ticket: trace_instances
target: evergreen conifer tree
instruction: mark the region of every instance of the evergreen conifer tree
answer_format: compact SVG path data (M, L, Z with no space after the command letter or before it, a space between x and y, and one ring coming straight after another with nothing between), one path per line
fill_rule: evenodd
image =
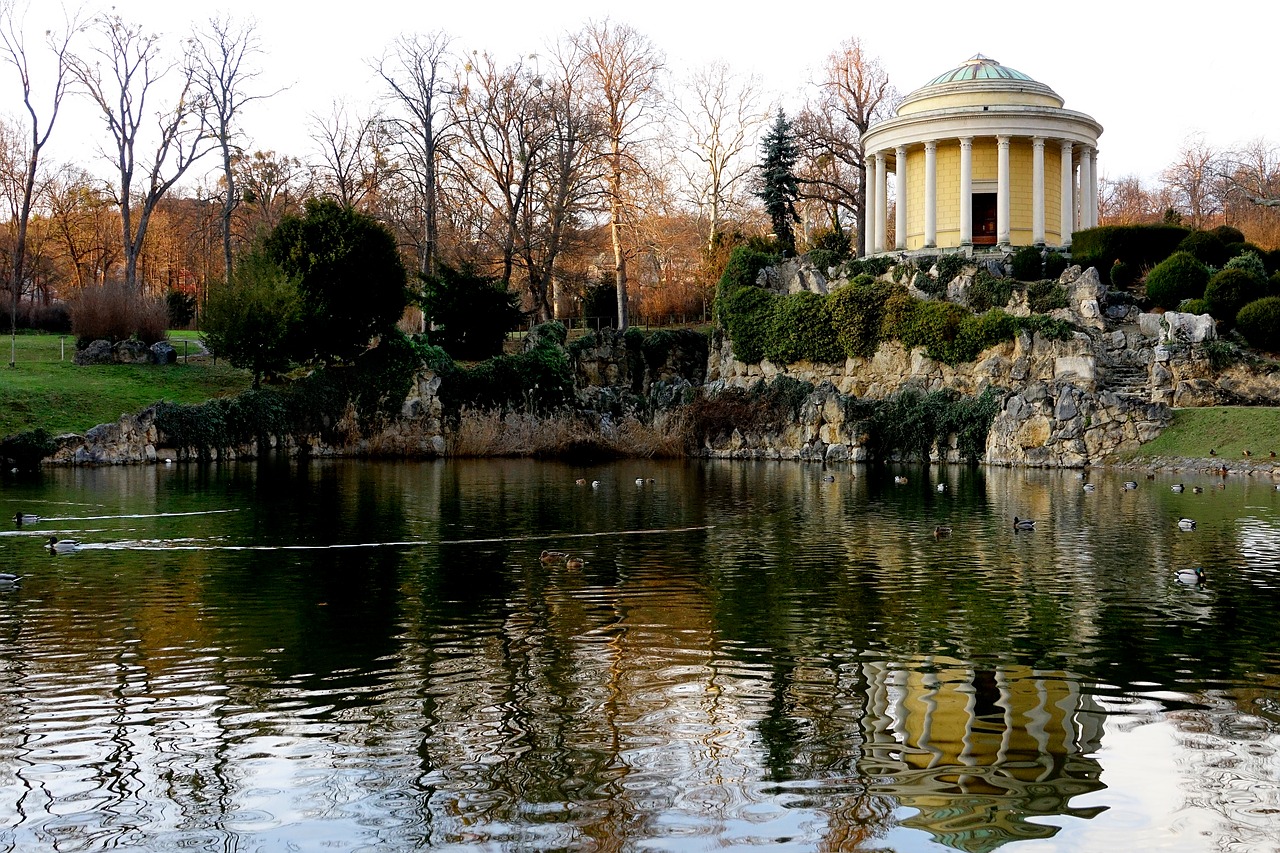
M793 171L800 154L792 129L792 125L780 107L776 117L761 143L763 159L760 165L761 175L758 189L755 194L764 202L765 210L770 219L779 245L784 255L794 255L796 247L793 223L800 221L794 205L799 195L798 181Z

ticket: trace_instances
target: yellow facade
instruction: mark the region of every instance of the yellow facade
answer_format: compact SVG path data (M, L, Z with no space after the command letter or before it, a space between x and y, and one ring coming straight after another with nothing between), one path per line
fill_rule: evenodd
M1053 96L1022 92L989 92L951 93L932 98L923 98L902 105L895 113L899 116L906 116L942 107L948 108L1002 105L1061 107L1061 100Z
M960 145L957 139L938 143L936 157L936 214L937 248L960 247ZM1033 243L1033 145L1031 139L1013 138L1010 143L1010 237L1012 245L1029 245ZM925 151L922 146L907 148L906 185L897 187L898 204L906 200L906 250L925 249ZM1050 245L1061 244L1063 233L1061 219L1061 147L1048 140L1044 147L1044 176L1045 242ZM972 179L974 192L988 191L993 193L998 176L998 144L994 138L976 138L972 145Z

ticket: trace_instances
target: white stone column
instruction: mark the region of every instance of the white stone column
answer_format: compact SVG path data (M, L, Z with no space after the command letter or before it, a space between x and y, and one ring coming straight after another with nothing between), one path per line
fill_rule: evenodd
M1081 228L1092 228L1096 224L1092 201L1096 196L1096 182L1093 169L1093 149L1083 145L1081 152L1080 171L1080 216Z
M895 153L895 190L896 194L895 217L895 248L899 250L905 250L907 229L906 218L907 207L906 202L906 183L907 155L905 146L897 146Z
M997 136L998 150L997 219L997 243L1002 246L1008 246L1011 241L1010 203L1011 199L1010 174L1010 136Z
M959 200L960 242L961 246L972 246L972 137L961 137L959 141L960 147L960 196Z
M876 216L875 243L877 254L886 251L887 237L887 173L886 154L882 151L875 154L877 180L876 203Z
M1092 148L1090 158L1091 164L1090 168L1091 178L1088 194L1091 227L1097 227L1099 223L1098 168L1098 148Z
M875 212L877 208L876 196L879 183L877 177L877 160L873 154L866 157L867 183L865 205L865 220L866 224L865 249L868 255L874 254L876 242L876 217Z
M1073 227L1073 218L1074 204L1073 197L1074 179L1072 162L1073 144L1068 141L1061 141L1061 192L1060 215L1061 246L1065 248L1070 246Z
M936 224L937 218L936 191L936 141L931 140L925 142L924 231L924 247L933 249L937 244Z
M1033 151L1033 197L1032 201L1033 213L1032 229L1033 233L1033 244L1042 247L1045 243L1045 190L1044 153L1045 139L1041 137L1032 137Z

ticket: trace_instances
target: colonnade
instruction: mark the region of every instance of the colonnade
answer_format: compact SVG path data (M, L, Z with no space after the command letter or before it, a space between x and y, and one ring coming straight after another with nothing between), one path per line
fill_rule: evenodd
M1061 155L1059 228L1063 247L1069 246L1072 230L1094 227L1098 224L1097 148L1070 140L1030 136L1032 151L1032 240L1035 245L1044 245L1046 232L1045 147L1050 144L1060 145ZM906 249L907 226L906 173L908 145L900 145L868 153L866 159L868 175L867 186L868 234L867 245L872 253ZM997 159L996 203L996 241L999 246L1010 246L1012 233L1010 147L1015 135L996 133ZM973 136L954 137L959 145L959 229L961 246L973 246ZM938 205L937 152L939 139L923 142L924 158L923 228L924 248L937 248L937 209ZM888 171L894 171L897 191L894 246L887 246Z

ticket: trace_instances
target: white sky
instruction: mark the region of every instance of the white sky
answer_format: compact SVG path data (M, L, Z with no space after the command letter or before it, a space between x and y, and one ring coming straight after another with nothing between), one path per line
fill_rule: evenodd
M538 51L561 33L608 15L648 36L666 55L673 74L722 58L737 72L760 74L771 97L792 112L827 54L848 36L860 37L867 52L880 58L896 87L905 94L979 51L1050 86L1065 99L1067 108L1089 113L1101 123L1100 170L1108 178L1136 174L1152 182L1190 133L1201 132L1210 144L1225 147L1262 137L1280 145L1280 118L1273 81L1274 40L1280 28L1280 5L1272 0L1239 0L1225 6L1138 3L1129 0L986 4L924 0L915 3L803 2L772 4L645 0L631 5L585 0L405 2L373 0L282 2L275 0L212 0L196 3L150 0L117 0L113 10L127 20L176 38L216 11L257 21L263 49L261 89L291 88L246 110L245 127L253 148L307 157L311 144L307 127L310 114L327 112L335 96L358 106L381 95L367 63L401 33L444 30L462 49L488 51L504 61ZM66 110L54 134L52 158L83 160L102 131L88 104L79 100ZM43 23L58 11L54 0L32 0L27 29L28 48L38 57ZM0 68L0 110L13 116L20 107L12 67Z

